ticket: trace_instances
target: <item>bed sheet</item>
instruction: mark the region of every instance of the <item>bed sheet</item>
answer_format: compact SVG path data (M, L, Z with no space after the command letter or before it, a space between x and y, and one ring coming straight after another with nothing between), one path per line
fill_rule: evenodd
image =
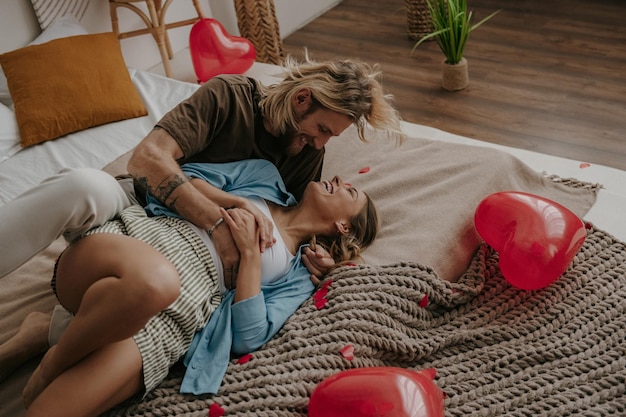
M626 207L626 171L620 170L602 165L553 156L536 152L499 145L449 133L436 128L404 122L403 129L409 136L422 137L454 143L486 147L504 151L518 158L532 168L548 175L556 175L562 178L575 178L581 181L598 184L602 186L598 193L596 202L584 218L593 223L598 227L607 231L622 241L626 240L626 226L623 211L620 207Z

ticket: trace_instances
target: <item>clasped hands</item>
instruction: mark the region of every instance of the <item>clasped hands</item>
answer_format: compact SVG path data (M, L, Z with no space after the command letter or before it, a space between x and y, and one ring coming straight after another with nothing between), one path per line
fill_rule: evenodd
M274 226L271 220L254 205L250 203L238 209L222 209L223 216L229 216L229 212L237 210L239 220L246 219L250 222L255 220L254 234L249 228L247 234L242 234L241 229L238 236L233 236L234 231L227 221L222 223L212 231L212 236L216 249L219 253L223 268L225 286L230 290L236 288L240 256L242 246L248 248L252 245L258 244L259 254L272 246L276 241L273 235ZM335 261L321 245L316 245L315 248L306 246L302 252L302 261L310 273L311 280L315 286L319 285L322 277L335 265ZM252 216L247 216L241 211L246 211ZM231 217L230 225L233 225Z

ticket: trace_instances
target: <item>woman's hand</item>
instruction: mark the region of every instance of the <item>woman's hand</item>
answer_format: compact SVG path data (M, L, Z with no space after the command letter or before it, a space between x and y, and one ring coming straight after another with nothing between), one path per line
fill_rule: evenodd
M223 225L216 228L212 235L215 246L222 262L224 273L224 283L227 289L232 290L237 286L239 262L241 249L235 239L233 228ZM261 252L273 245L276 241L273 236L273 222L266 216L253 204L249 202L243 202L239 207L226 210L220 207L220 215L226 220L225 212L231 212L235 213L234 209L243 216L242 210L248 212L252 217L257 227L257 232L256 249Z
M247 255L249 256L255 253L261 253L258 244L260 237L260 227L256 224L258 223L255 217L250 211L245 208L238 208L228 209L220 208L220 213L224 219L230 230L233 239L242 258Z
M273 235L273 229L274 227L272 221L255 205L247 200L240 208L244 209L251 213L256 221L259 231L259 248L262 254L267 248L272 246L276 241Z
M258 246L259 238L259 228L253 215L248 211L244 209L232 209L226 210L220 207L220 213L231 232L233 238L241 256L239 266L237 273L238 278L236 283L234 303L257 295L260 291L261 281L261 253Z
M331 268L335 265L335 261L325 249L320 245L316 245L314 249L310 247L304 247L302 254L302 260L307 269L311 274L311 279L314 285L319 285L321 278L330 271Z

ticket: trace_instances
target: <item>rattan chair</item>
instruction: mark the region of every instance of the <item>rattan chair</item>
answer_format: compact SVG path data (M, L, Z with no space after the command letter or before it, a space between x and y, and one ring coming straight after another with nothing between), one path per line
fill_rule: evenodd
M194 6L198 16L196 17L176 22L166 23L165 18L166 12L173 0L166 0L163 4L161 0L109 0L112 26L113 31L120 40L126 38L147 34L151 34L156 41L162 60L166 76L171 77L172 73L170 61L173 57L173 51L166 30L174 28L193 24L204 17L198 0L192 0ZM137 14L145 24L147 28L125 32L120 32L117 11L119 7L127 8ZM147 14L134 3L144 2L147 7Z
M173 54L167 33L167 29L193 24L204 17L198 0L191 0L199 17L171 23L165 23L165 16L168 8L173 0L167 0L163 3L159 0L109 0L112 26L113 31L120 39L147 34L152 34L158 46L162 58L165 74L170 78L172 73L170 64ZM255 47L258 62L274 64L280 64L284 57L283 46L273 0L234 0L239 30L242 37L247 38ZM127 8L133 11L143 20L147 28L125 32L120 32L117 13L119 7ZM146 3L148 14L132 3L140 3Z

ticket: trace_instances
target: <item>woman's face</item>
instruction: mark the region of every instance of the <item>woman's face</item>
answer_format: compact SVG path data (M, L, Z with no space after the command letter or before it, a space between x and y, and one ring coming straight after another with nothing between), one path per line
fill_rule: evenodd
M367 203L367 198L365 194L350 185L343 182L340 177L336 176L331 180L327 181L313 182L309 183L305 191L302 200L302 204L311 204L324 220L330 223L340 223L349 228L351 218L361 212ZM341 231L341 224L336 224L337 230Z

